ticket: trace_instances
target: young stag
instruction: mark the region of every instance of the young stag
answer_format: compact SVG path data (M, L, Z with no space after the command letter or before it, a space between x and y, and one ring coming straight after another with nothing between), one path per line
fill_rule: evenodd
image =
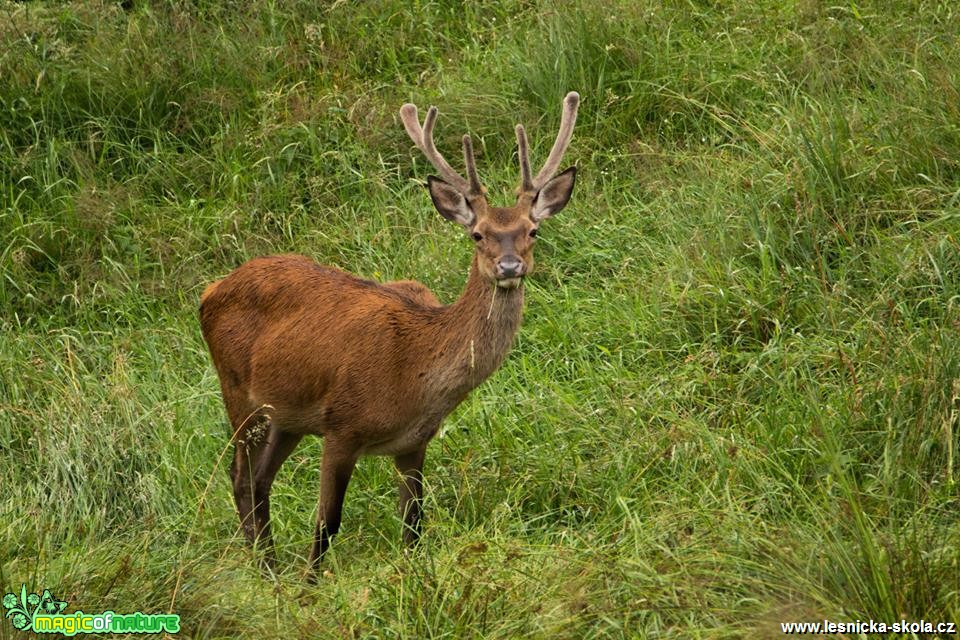
M466 288L456 302L444 307L424 285L410 280L378 284L295 255L255 258L206 288L201 298L200 321L220 380L223 397L234 432L235 450L231 473L235 501L247 540L264 547L268 564L273 562L269 509L270 488L280 466L307 433L324 437L318 516L310 558L310 580L340 525L342 504L356 462L361 455L393 455L400 477L400 507L406 544L415 543L420 532L423 463L426 447L444 419L472 390L496 370L505 357L520 325L523 301L523 279L533 268L533 246L540 222L561 210L570 199L576 173L573 167L555 175L572 135L579 101L577 92L565 96L559 133L543 168L532 177L525 130L516 125L521 180L515 205L504 208L490 206L478 178L470 136L462 137L467 179L455 172L433 145L437 109L431 106L421 127L415 105L405 104L399 113L407 132L441 176L427 178L433 205L444 218L462 225L476 245Z

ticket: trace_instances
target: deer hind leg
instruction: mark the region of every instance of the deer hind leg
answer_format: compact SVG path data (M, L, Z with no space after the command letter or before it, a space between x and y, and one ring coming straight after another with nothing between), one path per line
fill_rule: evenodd
M342 508L346 491L358 457L356 449L342 444L327 435L324 447L321 474L321 487L316 526L310 556L307 580L312 583L316 581L316 573L323 556L329 547L331 541L340 529Z
M422 472L426 449L425 445L421 449L394 457L395 465L400 474L400 498L399 502L400 512L403 524L403 541L408 546L414 546L419 539L421 531L423 481Z
M303 435L283 432L271 424L266 440L266 445L261 448L255 461L252 481L253 507L252 518L256 544L264 550L266 564L271 567L274 565L275 555L270 526L270 495L273 482L279 469L302 439Z
M254 487L256 461L266 446L267 435L270 425L268 416L254 413L240 420L240 426L235 427L234 442L234 456L230 472L235 502L240 520L245 536L249 543L256 544L258 529L255 522L254 509L256 499Z

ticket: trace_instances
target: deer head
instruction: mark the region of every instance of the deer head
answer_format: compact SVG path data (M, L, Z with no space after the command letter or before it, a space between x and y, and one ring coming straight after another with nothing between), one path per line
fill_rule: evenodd
M483 276L501 288L516 289L533 269L533 247L540 223L564 208L570 197L575 183L576 167L571 167L554 176L571 139L579 104L579 93L569 92L563 100L560 130L545 164L535 177L531 176L526 134L522 124L515 125L521 178L516 201L511 207L493 207L488 203L485 189L478 178L470 135L464 135L462 139L467 179L458 174L440 154L433 141L433 131L438 111L431 105L421 128L416 106L408 103L401 108L400 114L407 133L442 177L428 176L428 187L435 207L444 218L462 225L474 242L478 268Z

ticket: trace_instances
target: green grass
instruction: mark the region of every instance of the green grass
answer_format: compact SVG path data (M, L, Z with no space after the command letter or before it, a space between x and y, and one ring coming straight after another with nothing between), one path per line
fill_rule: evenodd
M51 589L76 609L180 613L185 637L778 638L779 622L810 620L960 621L960 241L960 15L951 1L851 3L606 0L602 2L365 3L156 1L123 11L110 2L0 3L0 588ZM379 280L417 278L450 302L464 285L471 243L435 213L422 183L429 169L407 139L396 113L403 101L439 105L438 144L451 157L463 132L474 134L481 173L496 204L507 203L518 179L512 126L525 121L535 157L542 160L557 129L560 96L575 88L584 98L568 161L581 169L572 204L542 231L522 331L505 365L457 409L428 451L425 538L412 554L401 547L394 473L387 459L363 459L349 490L343 527L316 588L302 580L318 491L319 439L301 444L276 479L273 512L281 572L264 577L240 536L228 481L227 422L197 319L198 296L206 284L256 255L295 251Z

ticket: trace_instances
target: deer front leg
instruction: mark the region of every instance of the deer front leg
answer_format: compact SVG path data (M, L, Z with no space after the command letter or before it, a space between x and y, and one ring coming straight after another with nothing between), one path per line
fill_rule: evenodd
M321 486L316 527L309 562L308 582L316 582L316 573L323 556L329 547L331 539L336 535L340 527L342 508L345 495L357 458L356 452L328 439L324 447L321 474Z
M399 502L400 512L403 524L403 541L408 546L414 546L419 539L421 531L423 478L422 472L426 449L425 445L418 450L404 454L395 457L395 465L401 476L400 483L400 498Z

